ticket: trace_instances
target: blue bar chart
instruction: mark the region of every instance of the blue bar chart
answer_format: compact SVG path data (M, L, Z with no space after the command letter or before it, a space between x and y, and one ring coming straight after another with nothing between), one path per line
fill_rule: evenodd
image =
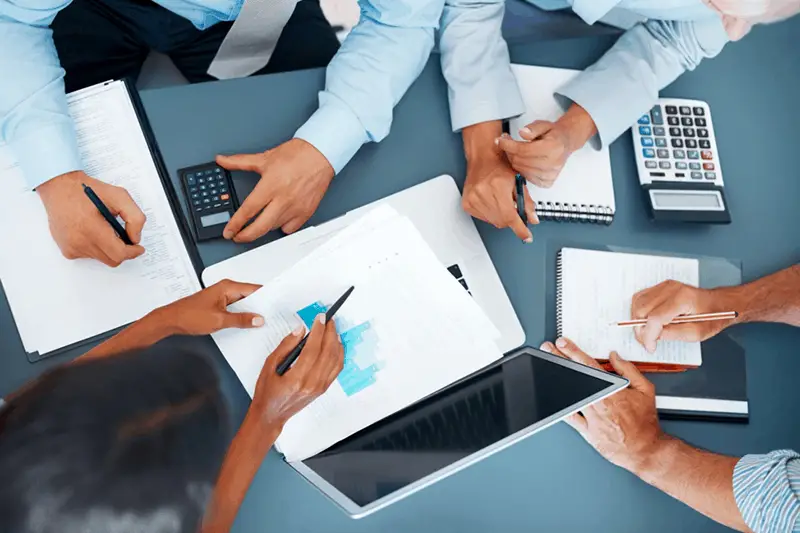
M369 320L355 325L347 323L344 319L335 318L337 329L341 337L344 348L344 366L337 379L338 383L347 396L352 396L374 384L378 380L376 376L386 363L377 357L377 348L378 340ZM327 311L328 307L320 302L315 302L296 312L309 330L316 316Z

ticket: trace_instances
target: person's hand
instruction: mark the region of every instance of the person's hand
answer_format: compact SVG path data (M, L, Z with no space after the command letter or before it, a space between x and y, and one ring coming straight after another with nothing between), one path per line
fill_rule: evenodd
M304 330L302 326L287 336L266 360L258 379L251 409L257 409L267 425L281 428L293 416L325 392L343 368L344 349L333 319L326 324L324 314L319 314L313 324L306 344L295 363L281 376L277 375L276 368L283 360L303 339Z
M124 261L136 258L144 253L145 249L139 244L146 219L144 214L125 189L102 182L88 176L83 172L76 171L58 176L40 185L36 189L46 209L51 233L62 253L66 259L92 258L112 267L117 267ZM134 246L127 246L120 238L83 191L83 184L90 186L115 217L120 216L125 222L125 229Z
M630 387L620 391L607 398L586 408L580 413L574 414L564 420L573 428L596 450L607 460L634 473L639 473L653 453L666 437L659 426L655 400L655 389L652 383L645 378L632 363L621 358L616 352L611 352L609 359L616 373L630 381ZM546 342L541 345L542 350L567 358L587 366L602 369L598 363L568 339L560 338L554 343Z
M532 233L517 212L515 172L502 157L493 156L469 165L462 198L462 208L472 216L485 221L500 229L509 227L523 242L530 243L533 239ZM524 187L526 217L530 223L538 224L539 220L535 213L534 204L526 187Z
M233 313L227 310L227 306L248 296L260 288L260 285L236 282L225 279L201 291L160 308L154 311L160 321L170 324L172 333L186 335L207 335L226 328L250 328L259 327L264 324L264 318L254 313Z
M224 228L223 237L237 242L250 242L279 227L287 234L297 230L310 218L317 208L334 176L334 171L327 159L312 145L301 139L293 139L263 153L226 156L221 155L216 158L217 163L229 170L241 170L255 172L261 175L259 182ZM249 226L244 227L252 218L256 217Z
M634 295L631 302L631 318L636 319L647 319L647 325L635 327L635 337L650 353L655 352L658 340L677 340L689 342L703 341L715 335L734 322L730 320L720 320L681 324L668 325L670 321L681 315L729 311L736 309L725 309L725 299L716 297L720 294L716 291L694 287L672 280L667 280L653 287L641 291Z
M518 131L523 141L516 141L506 134L497 139L497 144L505 153L514 170L539 187L550 188L554 184L567 160L574 150L570 146L568 133L564 127L555 122L537 120Z

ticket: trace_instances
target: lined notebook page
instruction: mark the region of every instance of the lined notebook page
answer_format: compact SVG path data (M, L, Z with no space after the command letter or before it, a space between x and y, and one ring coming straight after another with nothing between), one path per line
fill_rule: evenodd
M529 191L534 202L547 202L567 204L603 206L615 211L615 201L609 151L607 145L598 151L588 142L584 147L572 154L564 166L556 183L550 189L542 189L528 182ZM526 113L510 121L510 133L516 140L521 140L518 133L521 128L536 120L556 121L564 112L554 96L558 89L579 73L579 70L513 64L512 68L526 107Z
M655 354L649 354L635 339L633 328L621 328L610 324L629 319L631 299L640 290L651 287L665 280L671 279L695 286L699 284L699 264L696 259L678 258L565 248L560 251L560 267L557 291L560 307L559 334L570 338L587 353L599 359L607 359L610 352L615 350L624 358L637 362L660 363L699 366L702 362L700 343L688 343L675 341L659 342Z

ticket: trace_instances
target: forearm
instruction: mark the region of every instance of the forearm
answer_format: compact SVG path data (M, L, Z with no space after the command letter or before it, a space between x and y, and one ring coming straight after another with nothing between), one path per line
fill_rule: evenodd
M468 166L479 165L485 162L497 160L507 161L505 155L496 145L494 141L498 137L503 133L501 120L494 120L465 127L462 131L462 136L465 155Z
M563 127L567 134L569 151L573 152L583 147L593 136L597 134L597 126L589 113L582 107L576 103L572 103L564 115L557 120L558 125Z
M639 466L632 472L646 482L714 520L739 531L749 531L741 515L734 497L733 486L733 474L738 458L715 454L695 448L678 439L666 436L661 440L655 451Z
M796 264L785 269L752 282L740 286L713 289L714 300L726 310L735 310L740 314L735 323L760 322L774 322L787 324L800 327L800 264Z
M264 458L280 433L280 427L264 421L259 411L251 409L246 416L244 421L227 452L215 487L202 529L203 533L225 533L230 530L249 487Z
M77 359L79 362L94 358L98 358L144 348L152 345L167 337L177 333L176 327L164 312L162 307L153 311Z

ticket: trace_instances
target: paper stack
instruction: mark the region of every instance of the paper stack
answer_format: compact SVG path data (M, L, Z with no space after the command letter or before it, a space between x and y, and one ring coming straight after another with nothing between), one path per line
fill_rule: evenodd
M345 367L327 392L288 422L276 444L288 461L302 460L316 454L347 437L483 367L502 356L495 342L501 334L458 282L445 270L412 222L387 205L376 208L340 232L248 298L231 306L231 310L256 312L266 316L266 326L253 330L225 330L213 337L251 397L265 358L300 321L308 325L351 285L356 288L335 319L345 347Z

